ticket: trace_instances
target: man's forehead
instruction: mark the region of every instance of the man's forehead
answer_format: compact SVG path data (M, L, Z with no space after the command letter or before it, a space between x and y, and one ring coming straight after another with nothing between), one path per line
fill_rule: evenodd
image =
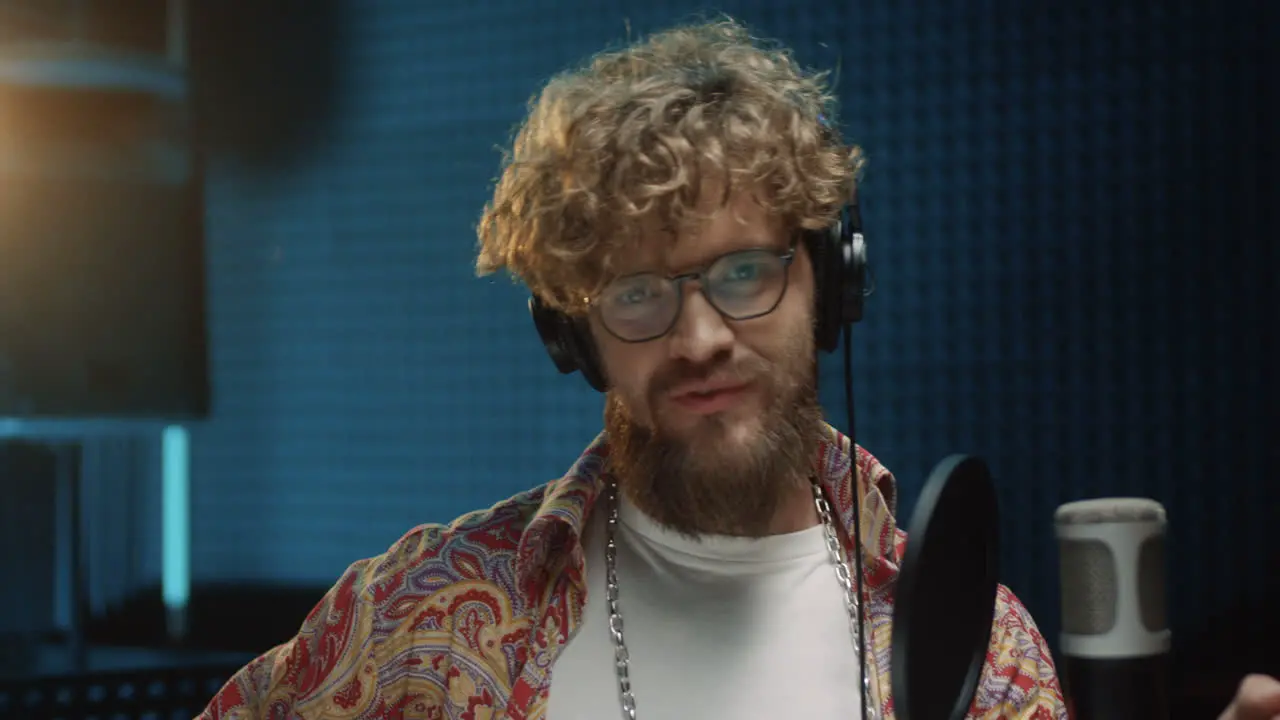
M687 218L681 227L672 227L671 223L655 218L645 218L640 221L637 242L615 254L610 269L617 274L645 271L678 272L701 266L728 252L750 248L784 246L786 241L782 219L759 202L756 196L748 191L733 193L722 205L723 195L703 192L697 215Z

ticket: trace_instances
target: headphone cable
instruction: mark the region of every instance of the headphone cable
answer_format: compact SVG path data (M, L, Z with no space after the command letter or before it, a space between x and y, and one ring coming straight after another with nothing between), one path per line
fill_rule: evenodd
M852 323L844 323L843 328L843 361L845 400L847 419L847 433L850 445L853 509L853 560L854 588L859 603L857 647L861 680L861 693L870 692L870 687L866 657L866 633L870 626L865 621L866 614L866 599L863 593L863 576L861 514L862 504L859 483L859 455L856 437L855 410L852 376ZM862 698L860 715L865 719L870 698Z

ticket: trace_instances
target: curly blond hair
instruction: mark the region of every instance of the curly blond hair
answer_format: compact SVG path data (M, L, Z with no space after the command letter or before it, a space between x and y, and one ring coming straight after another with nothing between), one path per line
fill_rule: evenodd
M779 216L789 230L827 227L852 195L863 158L859 148L842 143L832 119L834 101L825 73L804 71L786 50L765 45L731 19L673 28L621 49L600 53L583 67L555 76L531 102L529 115L518 130L492 197L478 224L479 249L477 272L483 276L505 268L551 306L578 313L609 278L611 259L621 250L643 239L643 227L684 228L696 220L700 193L714 186L725 201L735 191L748 186L765 207Z

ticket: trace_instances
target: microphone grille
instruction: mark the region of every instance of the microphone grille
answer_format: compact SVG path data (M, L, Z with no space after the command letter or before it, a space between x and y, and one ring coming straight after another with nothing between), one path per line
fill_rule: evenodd
M1105 635L1115 626L1118 602L1118 581L1115 557L1107 544L1099 540L1064 540L1059 541L1062 600L1062 631L1068 633L1082 635Z

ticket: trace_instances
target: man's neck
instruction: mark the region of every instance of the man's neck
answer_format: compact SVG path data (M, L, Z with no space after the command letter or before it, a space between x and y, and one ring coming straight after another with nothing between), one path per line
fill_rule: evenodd
M820 523L820 519L815 503L812 489L809 480L797 484L795 491L788 494L786 500L780 504L768 529L768 535L777 535L801 531L812 527Z

